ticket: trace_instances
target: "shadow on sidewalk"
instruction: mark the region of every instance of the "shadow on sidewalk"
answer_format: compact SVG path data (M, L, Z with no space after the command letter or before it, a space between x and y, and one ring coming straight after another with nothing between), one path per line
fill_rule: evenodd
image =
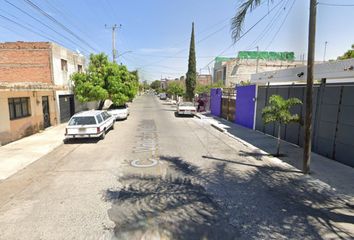
M299 170L292 170L282 169L278 167L268 166L262 165L258 165L241 162L236 161L232 160L224 159L208 156L202 156L203 158L208 159L224 162L229 163L241 165L254 167L262 169L266 169L270 171L276 171L292 173L298 173L302 174L303 173Z
M196 166L181 158L173 156L161 156L161 162L168 165L167 172L163 174L149 174L127 175L119 179L120 187L106 190L103 194L103 199L113 205L108 211L109 218L115 223L114 232L117 238L135 239L150 238L154 236L171 239L303 239L321 239L325 237L336 239L352 239L354 235L352 231L344 227L343 223L351 224L354 219L343 202L339 200L331 189L294 172L278 167L247 168L253 164L246 164L246 168L242 170L233 168L227 163L241 163L217 158L211 158L214 162L213 167L206 169Z
M311 168L310 175L324 182L348 196L353 197L354 189L354 169L338 162L315 153L312 153ZM261 132L249 129L239 125L217 117L213 116L210 117L223 124L227 133L252 145L257 148L252 153L240 153L239 156L243 156L245 157L254 155L257 160L261 160L264 155L260 154L264 151L274 156L275 151L276 153L277 139L272 136L267 135ZM293 166L298 169L302 169L303 159L303 149L300 147L288 142L281 140L280 152L281 154L277 158L288 164Z

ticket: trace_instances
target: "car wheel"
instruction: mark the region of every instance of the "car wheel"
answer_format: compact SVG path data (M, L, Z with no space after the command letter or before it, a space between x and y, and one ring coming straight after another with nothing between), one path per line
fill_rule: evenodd
M111 129L111 130L115 130L114 129L115 120L112 124Z
M100 137L101 140L105 139L106 132L105 129Z

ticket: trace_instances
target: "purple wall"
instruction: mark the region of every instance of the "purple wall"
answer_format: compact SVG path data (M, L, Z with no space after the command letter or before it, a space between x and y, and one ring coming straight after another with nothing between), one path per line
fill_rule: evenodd
M221 105L222 93L222 89L218 88L212 88L210 94L210 106L211 114L215 116L221 116Z
M237 86L236 108L235 115L235 123L251 129L253 129L254 122L255 106L255 102L256 86L254 85L251 85L247 86Z

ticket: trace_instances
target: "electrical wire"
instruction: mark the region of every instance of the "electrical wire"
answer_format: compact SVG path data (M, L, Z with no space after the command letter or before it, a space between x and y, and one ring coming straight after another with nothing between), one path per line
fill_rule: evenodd
M215 58L223 54L232 47L236 43L239 41L246 35L255 27L263 20L267 17L269 13L273 11L279 6L281 2L277 3L272 9L269 10L267 14L266 14L261 18L254 24L245 32L237 39L236 40L236 41L231 44L221 52L205 66L201 69L204 69L208 67L211 63L215 61Z
M53 4L53 1L47 0L44 1L48 4L49 8L50 7L55 11L57 12L67 20L71 25L72 26L81 33L88 39L90 39L92 40L88 34L84 31L76 24L77 20L74 20L70 15L67 8L65 11L63 11L58 7ZM94 43L95 47L99 46L97 44L97 43Z
M57 25L67 32L73 36L81 42L87 46L95 52L99 52L87 42L63 24L59 21L53 17L37 5L30 0L22 0L34 9L50 20Z
M354 7L354 4L341 4L325 3L319 2L316 4L325 6L338 7Z
M33 33L34 33L48 40L59 44L57 41L51 38L40 33L35 31L28 27L9 18L1 14L0 13L0 18L2 18L16 25L21 27L21 28L25 29L30 32Z
M282 28L287 19L287 18L289 15L294 5L296 0L293 0L293 2L288 11L285 17L282 22L277 31L270 42L265 49L266 50L270 47L275 39L278 35L278 34Z
M285 1L287 2L284 1L284 5L279 8L277 12L276 12L271 20L263 30L259 36L253 41L245 51L252 49L254 49L259 41L261 41L266 35L270 33L272 28L276 25L275 22L279 19L283 12L282 10L285 9L285 8L290 0Z
M50 26L47 24L43 22L37 18L28 13L16 5L7 0L4 0L5 2L13 7L22 13L31 18L42 25L49 29L64 39L65 39L70 42L76 46L78 46L83 50L81 51L89 53L90 51L83 47L79 44L61 33L54 29ZM32 28L36 29L35 27ZM47 37L46 39L48 39ZM62 43L61 45L63 45Z

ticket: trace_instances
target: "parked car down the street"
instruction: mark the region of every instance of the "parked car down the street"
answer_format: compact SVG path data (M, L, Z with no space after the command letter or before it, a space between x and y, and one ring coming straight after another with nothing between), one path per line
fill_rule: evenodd
M196 108L192 102L182 102L177 105L177 115L194 115L196 112Z
M107 110L109 114L110 114L117 120L127 119L130 113L130 111L128 105L126 104L120 106L112 104Z
M161 101L162 100L167 100L167 94L165 93L160 93L159 97Z
M82 138L98 138L104 139L107 131L110 129L114 129L115 118L105 111L97 110L92 110L90 111L86 111L78 113L71 117L66 128L65 139Z

